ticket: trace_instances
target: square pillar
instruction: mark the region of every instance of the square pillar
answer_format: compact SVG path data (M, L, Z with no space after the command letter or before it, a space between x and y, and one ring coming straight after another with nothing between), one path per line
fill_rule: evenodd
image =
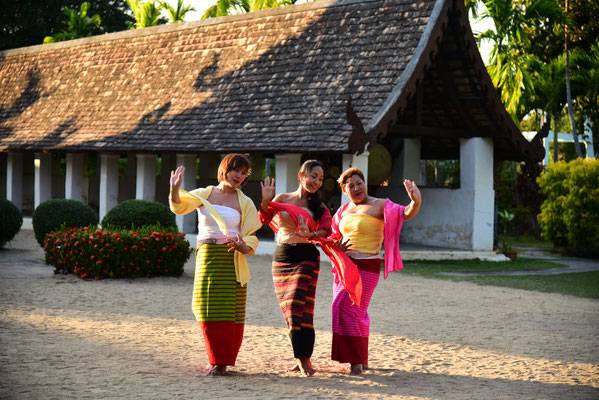
M417 185L421 185L421 175L420 171L421 167L421 143L420 138L404 138L403 161L403 177L400 186L403 186L403 179L413 180Z
M491 138L484 138L476 137L468 139L460 139L460 170L461 190L472 199L472 209L468 213L472 218L472 251L492 251L494 230L494 200L493 177L493 142Z
M301 154L277 154L275 157L275 194L287 193L296 190L298 186L298 174L300 166Z
M35 172L34 191L34 209L38 207L41 203L50 199L51 197L52 171L52 158L51 154L45 153L36 153L34 161Z
M136 189L136 199L140 199L153 201L155 200L156 178L156 154L137 154Z
M22 210L23 182L23 153L8 153L7 162L6 197L20 210Z
M355 154L342 154L342 172L343 172L350 168L354 167L360 169L364 175L366 186L368 183L368 162L369 152L365 151L359 155ZM343 191L341 194L341 205L349 202L349 198Z
M192 190L196 188L196 160L197 158L195 154L177 154L176 161L177 166L185 166L185 172L183 176L183 181L181 185L181 188L188 191ZM176 215L176 222L180 232L187 233L194 233L196 228L196 213L194 212L184 215Z
M119 155L115 154L100 154L100 183L99 206L99 217L100 223L108 211L118 204L118 179Z
M83 181L85 169L85 154L75 153L77 154L69 153L66 156L66 166L65 189L65 198L74 200L83 201Z

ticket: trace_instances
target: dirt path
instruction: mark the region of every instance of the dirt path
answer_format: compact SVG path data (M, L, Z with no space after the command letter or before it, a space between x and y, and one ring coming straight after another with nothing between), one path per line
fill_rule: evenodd
M250 259L253 277L249 285L245 339L237 363L229 377L204 377L206 358L202 336L189 310L194 262L188 262L183 277L87 282L73 276L51 275L52 268L38 265L44 255L25 239L11 244L12 249L0 251L0 271L9 269L17 275L0 282L0 398L21 399L183 399L230 398L281 399L312 398L450 399L599 399L599 301L576 297L421 278L395 272L379 283L371 305L370 369L363 376L349 376L342 365L330 361L332 279L329 263L323 262L318 286L315 319L317 338L313 361L318 371L316 377L304 378L284 371L292 362L292 352L272 286L269 257L259 256ZM36 273L16 273L29 265L41 269Z

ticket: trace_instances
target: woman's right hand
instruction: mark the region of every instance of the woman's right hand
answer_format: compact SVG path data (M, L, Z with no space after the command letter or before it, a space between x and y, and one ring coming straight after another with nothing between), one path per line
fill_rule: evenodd
M344 252L345 252L350 249L351 245L349 242L349 239L345 239L341 238L335 242L336 246L341 250Z
M267 203L271 201L275 196L275 182L274 178L266 177L264 181L265 182L261 182L262 196L262 201Z
M170 184L171 191L175 190L179 190L180 187L182 182L183 175L185 171L185 167L183 166L179 166L175 171L171 171Z

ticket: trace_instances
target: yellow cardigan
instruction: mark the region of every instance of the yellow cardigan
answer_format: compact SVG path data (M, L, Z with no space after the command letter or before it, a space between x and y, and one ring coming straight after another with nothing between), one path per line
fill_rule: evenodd
M222 233L228 236L228 232L225 223L220 214L207 200L212 191L213 185L188 192L184 190L179 190L179 195L181 199L181 204L173 203L169 198L170 208L174 214L186 214L193 211L200 206L204 206L210 215L214 218ZM236 189L241 210L241 235L244 241L251 249L249 255L253 255L258 245L258 240L254 233L262 226L255 206L251 199L244 194L241 190ZM237 281L244 287L251 277L247 260L246 255L236 250L234 256L234 261Z

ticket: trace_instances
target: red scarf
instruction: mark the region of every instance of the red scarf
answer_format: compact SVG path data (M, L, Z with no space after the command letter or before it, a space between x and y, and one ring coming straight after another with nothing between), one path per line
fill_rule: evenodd
M312 238L307 240L315 244L319 244L332 263L342 284L348 293L352 302L353 302L359 307L362 294L362 285L361 278L356 265L346 254L337 247L332 239L328 238ZM259 214L262 224L269 224L276 234L280 227L280 221L272 217L279 212L285 211L289 214L299 231L298 217L301 216L307 224L310 231L315 231L318 229L325 229L329 234L331 231L331 218L330 213L327 208L317 224L307 211L299 206L271 201L265 213L260 207Z

